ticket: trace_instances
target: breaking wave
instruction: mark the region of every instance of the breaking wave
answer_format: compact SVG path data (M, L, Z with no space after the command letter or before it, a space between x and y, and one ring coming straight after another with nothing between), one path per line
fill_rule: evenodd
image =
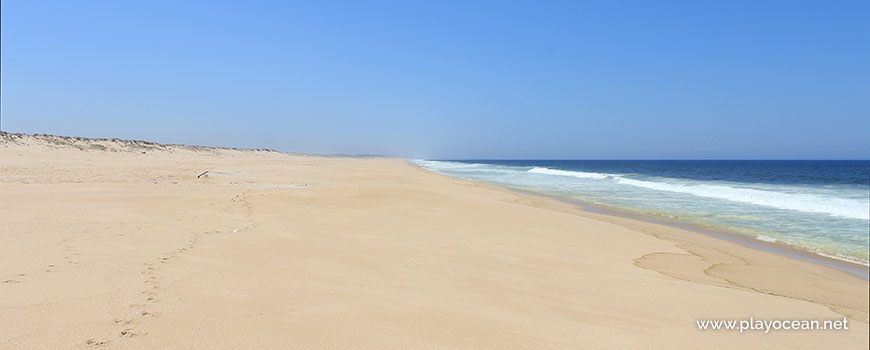
M534 167L526 172L537 174L564 176L586 179L600 179L614 181L619 184L632 186L655 190L688 194L701 197L721 199L737 202L812 213L822 213L830 215L857 219L870 220L870 202L853 199L806 193L788 193L765 190L733 187L719 184L680 184L627 178L623 176L598 173L560 170L540 167Z

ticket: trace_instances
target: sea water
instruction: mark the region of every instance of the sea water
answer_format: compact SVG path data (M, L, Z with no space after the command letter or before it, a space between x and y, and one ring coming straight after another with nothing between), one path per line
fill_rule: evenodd
M414 160L416 164L436 172L546 194L566 197L658 217L669 221L707 227L744 235L760 240L786 244L818 254L867 265L870 260L870 161L778 161L580 160Z

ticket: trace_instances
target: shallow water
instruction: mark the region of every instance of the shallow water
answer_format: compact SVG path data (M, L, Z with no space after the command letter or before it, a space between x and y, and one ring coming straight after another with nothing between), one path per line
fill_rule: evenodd
M664 218L676 222L704 226L746 235L760 240L783 243L819 254L867 265L870 260L870 161L725 161L531 160L464 160L460 161L414 160L416 164L430 170L449 175L493 183L530 191L582 200Z

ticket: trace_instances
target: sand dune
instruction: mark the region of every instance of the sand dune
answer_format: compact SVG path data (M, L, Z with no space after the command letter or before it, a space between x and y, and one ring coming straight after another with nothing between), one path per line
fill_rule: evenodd
M146 142L0 134L0 348L18 349L33 348L472 348L868 348L868 282L837 270L749 248L680 229L630 219L583 212L565 203L430 173L398 159L319 157L273 152L155 144ZM698 319L743 319L751 316L757 319L848 319L849 330L749 332L697 330Z

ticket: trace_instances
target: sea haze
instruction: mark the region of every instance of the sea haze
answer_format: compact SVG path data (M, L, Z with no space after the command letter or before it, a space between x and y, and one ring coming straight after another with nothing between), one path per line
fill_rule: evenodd
M427 169L448 175L488 182L529 191L581 200L657 217L676 222L702 226L749 236L764 241L783 243L818 254L868 265L870 245L870 161L767 161L673 160L414 160L417 164Z

